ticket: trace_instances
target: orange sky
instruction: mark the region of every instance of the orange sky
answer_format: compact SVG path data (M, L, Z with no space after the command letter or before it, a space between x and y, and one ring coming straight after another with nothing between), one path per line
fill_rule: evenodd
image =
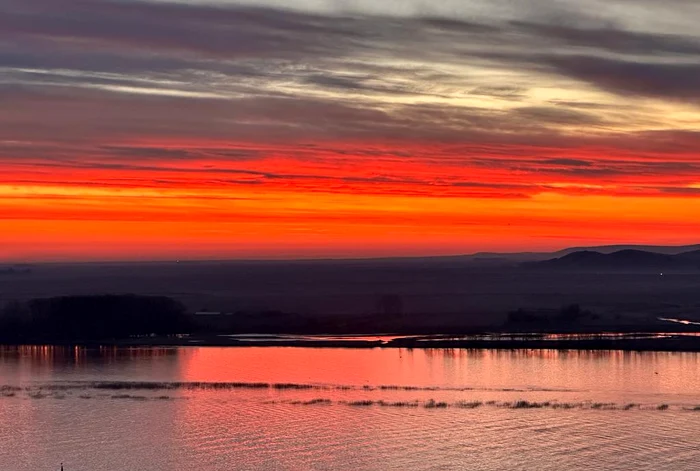
M0 20L0 136L0 261L53 260L355 257L559 249L571 245L619 243L697 244L700 227L700 93L687 77L697 77L700 37L691 21L696 6L683 2L675 12L650 4L640 13L616 8L621 0L600 3L593 18L575 2L562 1L557 10L523 10L509 2L448 2L428 14L418 9L392 10L359 0L351 12L297 0L286 11L262 0L263 9L238 0L186 4L147 1L129 6L107 2L36 2L29 6L12 0ZM81 21L66 22L66 9Z
M95 183L0 183L0 206L3 215L0 256L13 260L129 259L170 258L253 258L342 257L462 253L481 250L542 250L572 245L628 242L678 244L694 242L700 230L700 199L681 195L635 194L623 185L600 188L579 187L576 182L551 183L528 194L500 194L491 188L459 189L426 183L402 184L347 183L334 188L322 182L274 182L251 185L205 184L197 179L182 178L165 185L134 183L113 185L111 181L130 180L126 174L94 171L84 178ZM154 172L146 175L157 179L161 174Z

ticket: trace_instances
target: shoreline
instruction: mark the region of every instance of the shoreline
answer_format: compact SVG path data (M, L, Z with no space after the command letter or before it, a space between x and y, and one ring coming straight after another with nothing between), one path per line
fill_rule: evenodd
M638 338L623 337L615 338L580 338L548 340L540 337L526 338L470 339L429 337L425 335L412 337L401 337L390 340L362 339L360 335L348 340L338 339L315 339L311 336L301 339L290 338L266 339L242 339L214 336L162 337L140 338L99 341L50 341L28 340L12 342L0 342L0 348L27 346L38 346L100 348L217 347L245 348L250 347L323 348L341 348L362 349L373 348L394 349L398 348L411 349L453 349L484 350L558 350L652 352L700 352L700 336L692 336L681 333L658 333L665 336L660 338L649 336ZM584 334L570 334L574 336Z

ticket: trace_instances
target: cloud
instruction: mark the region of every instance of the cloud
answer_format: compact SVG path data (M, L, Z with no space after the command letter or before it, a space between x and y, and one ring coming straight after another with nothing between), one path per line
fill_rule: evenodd
M592 165L591 162L582 160L575 159L559 158L554 159L546 159L543 163L550 165L570 167L589 167Z
M531 119L541 123L573 124L584 125L595 125L602 124L603 120L600 117L590 113L577 110L560 107L548 107L542 106L540 107L524 107L514 110L517 114L527 119Z
M536 23L523 21L513 21L509 23L515 28L545 41L550 41L595 51L603 51L624 54L645 56L666 54L696 56L700 53L700 38L681 35L669 34L658 34L625 30L617 28L613 25L606 25L584 28L569 25Z
M340 9L331 2L259 2L180 3L147 1L7 0L0 9L0 161L24 174L47 176L46 168L102 171L105 184L119 172L150 182L227 182L234 184L287 181L309 191L477 194L531 195L562 179L576 183L603 180L611 185L635 185L656 178L672 187L698 176L698 89L700 36L668 25L683 18L673 17L643 32L631 16L618 16L602 1L593 15L574 1L535 1L531 9L505 1L406 3L348 2ZM667 109L682 102L684 109L672 114ZM677 0L680 10L692 7Z
M641 62L587 56L571 56L565 57L551 56L541 58L544 62L549 64L562 74L571 77L590 83L600 88L629 96L644 96L662 98L699 100L700 96L696 78L700 73L700 64L694 62L676 63Z

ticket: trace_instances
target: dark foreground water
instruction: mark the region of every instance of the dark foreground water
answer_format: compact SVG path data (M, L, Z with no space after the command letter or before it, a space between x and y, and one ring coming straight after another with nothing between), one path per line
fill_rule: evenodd
M549 351L263 348L81 349L28 347L0 349L0 469L10 471L54 470L63 460L67 471L132 470L387 470L696 470L700 461L700 355L684 353L561 352Z

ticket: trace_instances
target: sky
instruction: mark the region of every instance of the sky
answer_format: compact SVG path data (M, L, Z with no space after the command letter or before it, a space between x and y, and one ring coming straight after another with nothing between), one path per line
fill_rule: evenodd
M481 251L524 251L612 243L679 244L700 243L700 34L700 2L693 0L335 0L194 0L178 2L155 0L3 0L0 6L0 261L353 257L454 254Z

